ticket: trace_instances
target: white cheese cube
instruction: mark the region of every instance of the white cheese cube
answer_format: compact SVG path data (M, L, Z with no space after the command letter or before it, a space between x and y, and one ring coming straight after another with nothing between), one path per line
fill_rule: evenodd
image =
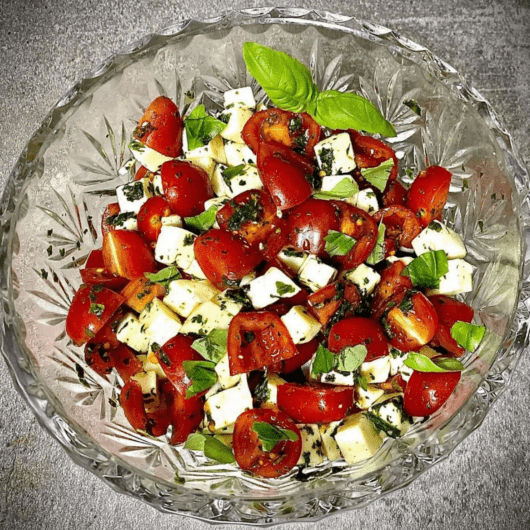
M212 301L208 301L203 303L193 310L184 323L182 327L181 332L185 334L194 333L201 335L206 335L215 329L228 329L230 322L234 316L231 312Z
M389 264L391 264L398 261L402 262L406 267L408 265L412 262L414 258L408 256L400 257L393 256L389 256L386 260Z
M390 351L389 357L390 363L390 370L389 374L392 376L397 375L400 371L407 356L407 353L401 351L396 348L392 347Z
M186 159L194 165L204 170L208 175L211 180L214 173L217 164L216 164L215 160L207 156L198 157L189 155Z
M220 133L223 138L229 141L244 144L241 134L246 123L253 114L252 110L240 107L233 107L223 111L221 118L223 121L228 117L227 127ZM229 159L225 145L225 151L228 164L232 165Z
M321 192L330 192L343 181L345 180L355 188L358 190L358 186L357 184L351 175L342 175L329 175L322 177L321 186Z
M344 278L350 281L356 285L363 296L366 296L372 293L381 278L380 274L375 271L370 267L364 264L360 264L357 268L348 271L344 274Z
M424 228L417 237L412 240L412 246L415 252L418 256L429 251L443 250L446 254L448 259L453 259L464 258L466 255L466 249L460 235L439 221L434 221Z
M352 372L345 372L343 373L332 370L331 372L320 374L311 378L322 383L331 384L341 386L355 386L355 374Z
M209 282L201 281L180 279L170 282L168 292L164 298L164 303L174 311L186 319L192 312L196 308L201 304L210 300L220 292Z
M184 272L196 279L206 280L207 278L196 259L194 259L190 265L186 268L185 267Z
M256 164L256 155L252 151L246 144L233 142L227 142L225 145L225 151L227 163L230 166L235 166L251 164Z
M149 178L143 178L137 181L127 183L116 188L116 195L120 208L120 212L131 212L138 214L141 207L148 199L153 196L153 188Z
M136 214L133 212L127 212L121 213L116 215L112 220L112 224L116 229L131 230L135 231L138 230L138 224Z
M132 313L127 313L116 328L116 335L118 340L126 344L138 352L146 353L149 348L150 339L142 329L142 325L137 317Z
M215 303L220 306L221 310L225 311L229 317L233 317L240 312L243 307L243 303L234 299L232 290L228 289L217 294L212 300Z
M228 202L229 202L230 198L227 196L220 196L207 200L204 204L204 209L205 211L209 210L212 206L216 207L216 210L220 209L223 206Z
M354 153L349 134L345 132L328 137L315 145L315 152L319 166L326 175L335 175L348 173L355 169L356 165L354 157Z
M219 134L215 137L206 145L190 150L188 148L186 132L184 130L183 139L183 150L187 159L202 158L210 158L216 162L226 164L226 158L224 148L224 143L223 139Z
M139 316L139 320L143 327L144 331L148 336L152 342L162 345L178 334L181 328L181 322L177 315L165 304L157 298L154 298L142 311Z
M377 197L374 191L369 188L365 188L367 189L360 190L355 197L355 201L354 206L367 212L372 213L377 211L380 209Z
M153 370L145 372L140 372L132 376L131 375L131 379L137 382L141 385L142 389L142 393L145 399L156 395L157 391L157 373Z
M404 418L402 406L400 402L402 400L392 399L388 399L381 403L374 406L371 411L372 412L386 422L397 429L401 430Z
M159 362L155 354L151 349L153 343L151 343L149 351L146 355L137 355L138 359L141 360L143 364L143 368L145 372L154 371L157 377L161 379L165 379L167 378L164 371Z
M181 216L174 214L173 215L165 216L166 217L161 217L161 224L162 226L166 226L183 227L183 220Z
M247 294L255 309L261 309L276 302L281 298L289 298L299 293L301 290L288 276L276 267L271 267L264 275L256 278L249 283L249 290Z
M215 371L217 375L219 384L222 389L227 389L232 387L236 385L240 382L241 378L241 374L237 374L233 376L230 374L230 370L228 354L225 354L221 359L215 366Z
M341 455L339 447L335 439L335 435L338 429L342 422L340 421L335 421L327 424L323 424L319 426L319 430L321 435L322 445L323 452L327 459L331 461L337 460L341 458Z
M234 197L245 191L255 189L263 189L263 184L256 167L247 164L240 174L234 177L230 181L230 192L227 194L231 197Z
M246 375L241 375L240 382L235 386L225 390L218 392L206 399L204 407L206 418L206 424L211 432L216 432L234 423L237 419L239 415L248 410L253 408L253 401L251 393L248 386Z
M280 252L277 257L280 261L292 270L295 274L298 273L308 255L307 253L297 251L289 249L285 249Z
M256 103L251 86L246 87L238 88L226 91L224 94L224 106L227 110L233 107L238 107L242 108L253 109L256 107Z
M364 410L368 409L384 394L384 390L381 389L374 385L370 384L367 385L367 390L364 390L358 383L355 387L356 405L360 408Z
M255 391L256 398L260 401L262 408L273 408L277 406L277 390L279 386L285 383L286 381L276 374L267 372L264 378L257 387Z
M231 189L227 181L223 175L223 171L228 167L223 164L218 164L215 169L214 172L210 178L212 186L213 191L219 198L227 196L232 193ZM207 208L205 202L205 211Z
M348 464L354 464L365 460L374 456L384 441L365 414L361 413L357 413L350 416L344 420L342 425L338 427L335 439L339 447L344 458Z
M281 319L289 332L295 344L301 344L306 343L313 339L319 332L322 326L307 310L304 306L295 306L290 309L288 313L282 316Z
M360 375L366 378L367 382L371 384L380 383L387 381L390 371L390 356L388 355L369 362L363 362L360 368Z
M133 140L128 146L137 162L148 169L149 171L154 172L158 171L165 162L173 160L173 158L164 155L146 146L137 140Z
M302 449L300 457L297 463L298 465L309 466L315 466L324 462L324 455L322 445L322 439L320 433L318 424L306 424L304 425L298 425L302 442Z
M324 287L334 279L337 273L336 269L324 263L317 257L311 254L307 258L302 265L298 273L298 275L300 282L315 292Z
M440 283L438 289L430 289L427 291L428 295L438 294L442 294L450 296L458 294L472 291L473 287L473 266L462 259L452 259L448 261L448 272L440 279Z
M156 195L164 195L162 180L161 174L160 173L156 173L153 178L152 182L153 188L153 194Z
M194 251L194 242L197 236L193 233L180 227L166 225L161 227L161 231L156 244L155 251L155 258L158 262L170 265L176 264L180 268L185 269L190 266L195 258Z

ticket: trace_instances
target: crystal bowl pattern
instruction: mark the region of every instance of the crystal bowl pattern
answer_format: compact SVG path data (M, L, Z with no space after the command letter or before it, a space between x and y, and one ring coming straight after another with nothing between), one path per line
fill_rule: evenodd
M149 36L110 58L78 84L57 103L27 145L9 179L0 206L0 347L17 387L42 424L65 449L75 462L94 473L116 490L141 499L164 512L184 514L212 522L243 522L262 525L318 518L338 510L358 508L406 484L439 461L478 426L509 381L514 366L528 344L529 296L526 241L529 234L528 175L509 137L488 102L451 67L424 48L384 27L349 17L299 9L260 8L229 13L206 21L186 20ZM469 260L475 267L475 290L465 298L489 330L478 351L465 357L463 380L448 403L437 414L413 427L402 440L387 440L373 459L352 467L336 461L309 470L297 469L279 480L267 481L251 477L230 466L220 465L168 443L168 437L152 438L132 431L117 404L120 384L114 374L105 380L86 366L82 349L74 347L63 330L70 299L80 283L79 269L91 250L101 245L99 221L104 205L112 200L115 187L132 177L126 163L131 157L127 145L136 121L150 101L161 93L173 98L184 113L199 102L213 110L219 107L223 90L251 83L259 100L267 99L246 71L241 54L242 43L251 40L278 48L308 64L318 87L357 91L372 101L395 126L398 134L390 140L400 159L400 178L406 182L428 164L441 164L454 174L444 220L465 236Z

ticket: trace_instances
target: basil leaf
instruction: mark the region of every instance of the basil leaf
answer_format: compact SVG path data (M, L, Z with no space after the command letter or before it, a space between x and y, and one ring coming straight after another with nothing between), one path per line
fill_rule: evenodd
M156 273L151 273L145 272L144 275L151 283L156 283L161 285L168 290L169 284L173 281L181 278L181 272L174 266L170 266L163 269Z
M359 95L352 93L346 93L333 90L326 90L318 95L316 99L316 111L313 117L320 125L334 129L350 129L363 130L370 133L379 133L388 137L392 137L396 136L396 132L393 126L384 118L380 112L370 101Z
M448 272L448 265L447 256L443 250L430 251L423 254L414 259L400 274L409 276L414 286L422 288L439 288L440 279Z
M371 168L360 168L361 173L365 179L382 192L384 192L391 171L394 166L394 159L389 159L379 164L381 165Z
M335 355L336 359L335 368L337 371L352 372L356 370L361 366L365 359L367 354L367 349L365 345L359 344L360 345L345 347L339 354Z
M221 463L231 463L235 462L235 458L231 449L218 439L216 437L199 433L194 433L189 435L184 446L186 449L204 452L205 456Z
M192 343L191 347L207 360L217 364L227 352L227 340L228 330L214 329L207 336L199 338Z
M200 231L204 231L210 229L214 224L216 220L216 214L219 208L218 206L212 205L209 209L195 216L189 217L185 217L185 221L187 226L195 229Z
M416 352L409 352L404 362L404 365L414 370L422 372L437 372L460 371L464 368L462 364L455 359L446 358L433 361L424 355Z
M462 347L470 352L474 352L478 347L484 337L485 331L484 326L480 326L461 321L457 321L453 325L450 330L452 338Z
M385 239L386 226L381 222L378 227L378 233L376 243L372 251L366 260L366 263L370 265L374 265L384 260L385 258L384 237Z
M325 247L325 251L331 256L344 256L348 254L354 246L356 244L356 240L350 236L340 232L332 230L329 230L328 235L323 238L326 242Z
M344 178L335 185L331 190L327 191L319 191L314 194L314 197L320 199L342 199L351 197L359 191L357 183L347 178Z
M401 435L401 431L395 426L385 420L376 414L372 412L367 412L366 414L367 418L371 421L376 430L384 432L388 436L393 438L397 438Z
M291 285L280 281L277 281L275 284L277 292L280 297L284 296L286 294L293 293L295 292L295 288Z
M314 376L332 371L334 366L335 360L335 354L324 347L320 344L316 352L313 362L311 371L311 375Z
M318 89L313 82L309 69L297 60L282 52L251 42L246 42L243 46L243 56L248 70L265 91L274 104L283 109L295 112L302 112L312 109L318 94Z
M261 442L263 451L270 452L280 440L288 440L295 441L299 439L298 435L293 430L281 428L266 422L255 422L253 425L252 430L258 434L258 437Z
M235 177L242 174L244 170L245 166L245 164L240 164L240 165L225 167L221 172L221 174L227 185L231 185L229 181L233 179Z
M199 393L212 387L217 382L217 375L214 369L215 367L215 363L210 361L183 361L182 365L186 374L192 383L188 388L186 392L186 398L192 397Z
M211 116L207 115L204 105L199 105L192 111L185 121L186 134L189 151L208 144L212 139L223 131L227 125L221 121Z
M356 383L365 391L369 390L368 389L368 384L367 377L361 375L357 373L355 375L355 383Z

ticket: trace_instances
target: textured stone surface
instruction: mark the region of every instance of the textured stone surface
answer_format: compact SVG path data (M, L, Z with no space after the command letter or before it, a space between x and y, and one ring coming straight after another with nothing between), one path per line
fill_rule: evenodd
M70 86L112 53L142 35L182 18L211 16L227 9L267 5L263 2L214 0L209 1L129 0L44 0L40 1L2 0L0 15L0 190L4 187L7 177L24 145L50 108ZM410 487L385 497L362 510L337 515L319 523L319 528L409 529L490 528L530 529L530 455L528 449L530 442L530 359L525 355L515 372L509 390L502 396L481 427L454 451L450 458L416 480ZM530 3L526 0L447 0L439 3L426 0L295 1L294 5L354 15L386 25L423 44L458 69L471 84L488 97L514 138L524 161L530 165ZM74 465L59 446L38 424L15 389L5 364L0 361L0 527L21 529L42 528L139 529L149 527L160 529L179 528L189 530L207 527L204 523L181 517L164 515L134 499L117 494L90 473ZM310 528L314 525L292 525L288 528Z

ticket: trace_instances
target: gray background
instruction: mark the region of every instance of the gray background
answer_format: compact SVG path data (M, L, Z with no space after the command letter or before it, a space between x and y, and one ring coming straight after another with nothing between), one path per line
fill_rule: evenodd
M1 191L20 152L51 106L80 78L117 50L145 34L183 18L212 16L228 9L261 6L267 2L211 0L207 1L129 0L69 0L48 1L0 0L0 187ZM530 449L530 361L528 355L521 360L509 388L485 420L484 424L453 452L450 458L416 480L410 487L379 500L363 510L336 515L318 523L319 528L403 529L530 528ZM525 163L530 166L530 6L529 0L445 0L439 3L428 0L332 0L308 2L300 1L290 4L352 15L392 27L409 38L423 44L458 69L491 102L513 136ZM187 530L206 528L207 524L182 517L162 514L136 500L115 493L94 476L73 464L56 442L41 429L14 387L4 363L0 362L0 527L17 529L48 528L106 529L183 528ZM291 524L288 528L311 528L312 524Z

